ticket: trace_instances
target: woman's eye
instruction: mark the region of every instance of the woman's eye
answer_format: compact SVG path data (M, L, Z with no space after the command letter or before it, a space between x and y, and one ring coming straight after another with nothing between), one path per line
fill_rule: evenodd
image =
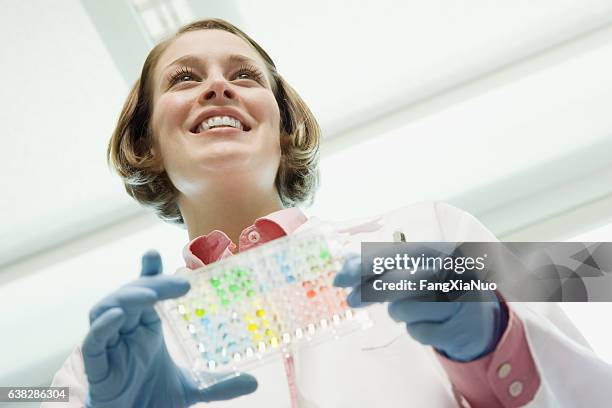
M168 82L170 87L183 82L198 81L198 76L194 74L191 68L186 67L182 67L170 75ZM242 67L232 75L231 80L253 80L263 85L263 75L260 71L253 67Z
M190 68L181 68L171 75L169 82L171 86L177 84L175 83L183 82L194 81L195 76L194 75Z
M234 76L235 79L246 80L250 79L261 83L263 79L263 75L257 69L249 67L244 67L240 69L239 69Z
M171 81L171 85L182 82L186 82L192 80L192 77L188 75L184 75L177 77L173 77L173 79Z

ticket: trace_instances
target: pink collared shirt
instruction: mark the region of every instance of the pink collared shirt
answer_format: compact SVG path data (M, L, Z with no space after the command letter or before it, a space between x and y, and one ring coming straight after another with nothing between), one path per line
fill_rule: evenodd
M533 399L540 385L540 378L529 347L522 322L503 300L502 304L508 311L508 323L506 329L494 351L476 360L468 362L459 362L451 360L437 353L438 358L446 372L451 383L455 398L460 407L511 408L523 406ZM258 219L253 224L242 231L237 245L222 231L215 230L206 235L195 238L184 247L183 254L187 268L194 269L201 267L233 254L253 248L275 239L292 233L308 219L298 207L280 210Z
M183 250L183 255L187 268L194 269L204 266L235 253L244 251L275 239L292 233L307 220L306 216L297 206L277 211L255 220L254 224L243 230L240 235L238 246L222 231L214 230L208 234L197 237L187 244Z

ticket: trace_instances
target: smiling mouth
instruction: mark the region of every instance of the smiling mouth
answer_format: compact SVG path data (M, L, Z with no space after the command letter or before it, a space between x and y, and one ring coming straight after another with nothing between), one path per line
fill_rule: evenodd
M196 134L208 131L214 129L224 129L222 128L236 129L242 131L247 132L251 129L247 126L242 124L242 122L236 118L229 116L215 116L209 118L205 120L201 123L194 129L192 129L192 133L196 133Z

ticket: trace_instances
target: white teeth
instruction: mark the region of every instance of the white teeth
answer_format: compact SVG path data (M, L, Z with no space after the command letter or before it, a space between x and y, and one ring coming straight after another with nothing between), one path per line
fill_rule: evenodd
M230 126L238 129L243 130L243 125L238 119L227 116L216 116L207 119L201 123L197 130L198 133L208 130L214 127Z

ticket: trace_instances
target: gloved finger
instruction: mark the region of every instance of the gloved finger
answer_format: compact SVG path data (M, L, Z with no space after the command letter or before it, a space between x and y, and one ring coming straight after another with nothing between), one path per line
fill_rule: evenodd
M95 321L102 313L111 308L117 307L123 309L129 324L133 323L135 314L138 318L136 321L140 318L140 314L145 307L153 305L158 300L156 293L152 290L148 288L129 286L124 286L109 295L103 299L96 305L92 309L90 316L90 322Z
M411 324L421 322L436 323L440 323L444 322L456 314L461 307L461 302L425 302L415 301L411 299L406 299L394 302L389 304L388 309L389 314L396 322L404 322Z
M158 251L154 250L149 250L142 256L141 265L141 276L154 276L162 273L163 268L162 263L161 257Z
M422 343L431 345L447 354L450 358L460 361L469 361L477 358L496 344L498 332L496 327L492 309L482 306L487 303L473 302L460 302L461 309L452 317L441 323L431 323L423 322L405 325L411 336Z
M240 374L201 390L199 393L199 401L206 402L232 399L244 395L254 392L257 388L258 384L256 379L250 374Z
M187 293L190 288L190 282L185 278L180 276L159 274L155 276L148 276L140 278L126 285L130 287L140 287L152 289L156 294L158 301L179 297Z
M108 374L108 356L106 352L107 345L111 344L113 338L115 338L119 329L125 320L125 313L119 308L110 308L93 322L87 335L86 336L82 346L82 350L85 369L89 383L95 383L104 379Z
M441 344L449 341L448 336L442 336L443 330L440 330L440 323L422 322L418 322L416 323L406 324L406 328L410 336L422 344L441 348Z
M454 315L442 322L418 322L405 325L407 330L412 337L423 344L431 345L440 349L445 349L451 346L457 348L461 348L467 346L469 342L464 336L470 331L466 329L471 326L466 320L457 317L458 313ZM458 302L461 308L475 302Z
M356 288L352 290L350 294L347 297L347 303L350 307L355 308L359 308L368 306L373 304L377 302L365 302L361 300L361 286L357 286Z
M158 314L154 307L148 307L143 310L140 320L140 324L141 324L145 326L152 326L160 323L161 321Z
M340 287L351 287L355 286L359 284L361 279L361 260L359 254L349 254L346 258L344 263L340 271L336 275L334 279L333 285Z
M441 323L416 323L411 325L407 325L407 330L411 336L421 343L432 346L445 354L450 358L459 361L469 361L474 359L481 355L486 345L489 340L484 338L476 337L465 328L465 322L451 318L447 322Z
M153 306L157 300L157 296L155 292L149 288L135 287L126 287L124 292L119 296L131 296L130 307L123 308L127 312L125 321L120 330L120 334L127 334L133 332L140 323L143 315L153 308ZM142 302L137 305L134 299L138 297Z

